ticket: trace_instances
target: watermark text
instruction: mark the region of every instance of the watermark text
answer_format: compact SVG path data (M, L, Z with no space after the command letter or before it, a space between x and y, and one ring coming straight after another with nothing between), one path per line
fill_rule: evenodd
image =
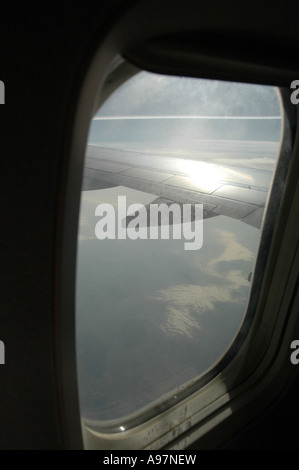
M293 349L295 350L291 353L290 360L293 365L297 365L299 362L299 340L293 340L290 346L291 349Z
M5 87L4 82L0 80L0 104L5 104Z
M5 364L5 347L4 342L0 340L0 365Z
M290 97L292 104L293 104L297 105L299 102L299 80L294 80L293 82L292 80L290 87L291 89L295 89L296 90L291 93L291 97Z
M203 204L164 204L166 203L157 204L153 203L146 206L142 204L132 204L127 207L126 196L118 196L117 212L112 204L104 203L97 206L94 215L100 218L95 227L95 235L99 240L110 239L129 239L133 240L142 239L149 239L153 240L162 239L170 239L170 227L172 227L172 238L188 240L184 244L184 250L197 250L201 248L203 243Z

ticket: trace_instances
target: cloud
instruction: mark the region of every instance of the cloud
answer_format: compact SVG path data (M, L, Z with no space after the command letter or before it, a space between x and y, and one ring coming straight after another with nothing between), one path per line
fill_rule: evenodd
M192 338L194 329L200 329L200 322L198 317L206 312L215 310L215 304L220 303L243 304L244 300L244 291L237 296L235 292L239 290L243 287L247 287L248 282L243 276L241 271L233 270L226 273L225 280L230 283L220 287L218 283L205 286L195 285L177 285L158 291L153 299L166 303L166 318L161 325L161 329L165 332L172 334L180 334Z
M218 231L221 241L224 246L224 250L222 254L218 257L211 260L208 264L208 268L214 268L218 263L223 262L230 262L239 260L246 261L252 261L254 258L254 253L248 248L237 241L235 233L226 231Z
M246 296L249 292L249 284L243 273L240 269L229 269L224 274L218 271L218 266L220 262L249 261L254 261L254 253L237 241L236 235L232 232L226 231L219 231L220 237L220 241L223 246L223 250L221 254L207 263L201 270L209 276L214 277L215 282L204 286L195 284L183 285L185 284L179 284L157 291L153 299L165 303L166 317L161 325L162 331L172 334L180 334L192 338L194 329L200 329L200 325L199 316L209 311L215 310L216 304L221 303L240 304L240 308L244 309L244 304L247 300Z

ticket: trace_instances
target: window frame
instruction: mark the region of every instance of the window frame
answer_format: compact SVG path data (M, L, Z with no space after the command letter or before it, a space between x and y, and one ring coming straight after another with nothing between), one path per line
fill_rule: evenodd
M258 414L265 404L272 400L293 377L294 371L288 358L293 329L299 327L297 316L298 298L293 295L298 276L298 264L293 262L297 255L298 233L294 232L296 225L296 214L295 199L298 195L298 188L292 185L295 179L297 141L292 155L291 149L294 140L295 110L286 91L281 94L284 104L284 137L281 151L291 158L286 185L276 224L272 224L269 217L269 236L264 245L271 243L263 276L257 280L262 283L260 294L253 306L255 314L249 334L238 351L226 366L190 395L150 419L127 430L120 429L119 423L105 428L94 422L81 421L83 441L86 449L183 449L197 441L198 447L209 448L211 441L215 444L222 441L242 424L240 418L245 409L249 419ZM66 414L65 418L70 427L73 403L67 405L71 395L76 400L77 391L70 377L74 370L69 371L70 355L74 350L74 285L70 287L69 272L75 272L74 245L74 229L77 229L85 148L91 118L102 97L108 96L114 88L138 70L133 65L124 73L119 73L121 61L117 47L111 47L112 34L99 48L86 75L78 103L74 126L65 208L61 278L62 319L61 326L62 332L68 330L66 346L62 352L62 364L63 390ZM271 205L277 205L281 194L275 192L276 202ZM103 87L110 76L109 89ZM282 383L276 380L278 373L282 379ZM277 314L273 317L273 304ZM266 345L265 350L261 351L261 345ZM73 357L70 362L75 366ZM99 88L100 76L102 80Z

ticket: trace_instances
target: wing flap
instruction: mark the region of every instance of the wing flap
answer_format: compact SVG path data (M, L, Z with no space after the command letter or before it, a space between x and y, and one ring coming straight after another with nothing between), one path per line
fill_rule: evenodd
M88 147L83 185L83 189L99 189L117 186L123 186L149 193L161 198L181 204L203 204L204 218L218 215L222 215L240 220L255 227L260 227L267 196L267 186L258 187L253 184L265 182L265 175L259 175L258 170L246 169L233 172L234 182L226 168L222 169L220 165L215 166L201 167L201 162L191 161L177 157L173 158L155 155L151 156L133 152L92 147ZM239 183L236 174L240 174ZM112 161L107 161L110 155ZM213 179L213 171L215 171L215 176ZM217 178L222 175L222 179ZM249 185L249 180L253 186ZM187 177L187 168L189 172ZM122 157L124 161L120 161Z

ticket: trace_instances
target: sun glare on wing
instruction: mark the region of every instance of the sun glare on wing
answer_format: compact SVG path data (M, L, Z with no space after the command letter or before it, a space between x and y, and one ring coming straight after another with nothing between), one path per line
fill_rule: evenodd
M253 177L249 174L239 169L230 168L228 167L215 164L198 161L188 160L185 159L180 162L180 169L182 173L192 181L192 183L199 186L203 184L208 185L214 185L218 183L237 183L247 185L253 183Z
M193 183L200 185L204 183L207 184L212 184L221 181L225 179L225 169L220 166L203 162L198 161L186 160L182 160L181 165L181 169L185 176L189 177Z

